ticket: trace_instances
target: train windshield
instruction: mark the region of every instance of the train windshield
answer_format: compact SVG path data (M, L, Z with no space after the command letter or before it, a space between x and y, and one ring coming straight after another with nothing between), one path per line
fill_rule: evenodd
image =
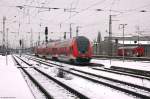
M80 53L86 53L88 50L89 44L89 40L86 38L82 36L80 36L76 38L77 44L78 49Z

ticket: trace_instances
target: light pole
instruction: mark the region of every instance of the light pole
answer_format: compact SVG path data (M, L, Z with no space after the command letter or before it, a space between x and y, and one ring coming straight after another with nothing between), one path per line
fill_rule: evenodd
M7 55L8 53L8 29L9 31L8 27L6 30L7 32L7 36L6 34L7 39L6 37L7 42L6 45L7 43L6 48L6 66L8 63Z
M2 40L3 48L3 55L7 54L6 53L5 48L5 26L6 16L4 16L3 19L3 42Z
M39 29L40 33L39 31L38 41L38 45L40 45L40 38L41 26L41 22L40 25L40 31Z
M74 23L70 23L70 38L72 38L72 24Z
M70 38L72 38L72 25L75 23L70 23Z
M128 24L120 24L119 28L120 27L120 25L123 30L123 51L122 49L123 55L123 63L124 61L124 54L125 54L124 50L125 52L124 47L124 32L125 26Z
M109 38L108 43L109 41L108 45L109 43L108 54L110 56L112 56L112 15L109 15Z
M112 21L120 21L118 20L112 20L112 18L113 16L117 16L118 15L112 15L111 13L112 11L117 12L115 11L116 10L111 10L112 9L108 10L108 11L110 11L109 18L109 31L108 44L108 48L107 52L108 54L106 55L110 56L114 55L111 53L113 53L113 49L112 46L113 48L112 39ZM96 11L107 11L107 10L99 9L96 9ZM121 13L123 12L116 11L118 12Z

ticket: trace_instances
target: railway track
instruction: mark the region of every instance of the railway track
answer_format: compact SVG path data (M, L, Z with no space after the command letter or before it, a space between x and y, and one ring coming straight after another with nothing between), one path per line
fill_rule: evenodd
M130 74L137 75L141 76L150 77L150 71L141 70L129 68L121 67L116 66L112 66L109 68L104 68L107 69L109 71L116 71ZM99 65L101 65L100 63ZM97 65L98 65L98 64L97 63Z
M111 73L109 72L113 73L123 75L134 77L142 79L150 80L150 77L148 76L139 75L130 73L128 72L118 71L106 68L104 69L97 67L93 67L91 68L95 70L108 72Z
M95 55L92 57L99 59L97 58L110 59L118 59L123 60L123 57L121 56L107 56L103 55L105 56L101 55ZM129 60L143 61L150 61L150 58L148 57L131 57L125 56L124 59Z
M116 72L118 72L119 75L119 73L122 74L127 75L134 76L138 77L142 79L148 79L149 81L150 73L149 71L139 70L126 68L114 66L109 67L111 68L105 68L105 71L114 72L118 73ZM90 65L90 67L103 67L104 65L96 63L92 63L88 65ZM58 62L62 62L68 64L69 64L71 63L67 63L62 61L58 61ZM96 70L96 69L99 70L97 68L92 68Z
M148 72L140 70L129 69L120 67L112 66L112 68L104 68L106 69L102 68L100 68L104 66L100 64L92 64L92 66L90 65L89 67L93 68L91 69L102 71L109 72L117 74L129 76L138 78L143 79L145 79L150 80L150 72ZM30 57L29 59L36 61L40 63L51 66L52 65L49 65L49 62L47 62L44 60L38 58L34 59L33 59ZM50 63L56 65L58 64L52 63Z
M119 72L124 72L132 74L141 75L141 76L150 77L150 72L148 71L139 70L126 68L121 67L111 66L110 70L121 71Z
M64 71L73 75L84 78L85 79L92 81L92 82L101 84L115 89L121 91L132 95L137 97L145 99L149 99L150 97L150 88L149 88L142 86L137 85L130 83L129 83L115 79L110 78L95 74L84 71L78 70L73 68L69 68L72 70L70 71L65 70L61 69ZM30 59L35 60L33 61L40 62L40 63L48 66L52 66L54 65L59 67L63 67L62 65L54 64L56 63L44 62L42 59L41 61L36 59L34 59L30 57Z
M27 65L29 66L29 68L25 68L21 66L21 65L14 56L14 59L15 61L19 67L29 78L40 90L45 95L46 99L89 99L88 97L75 90L68 86L51 76L43 72L37 68L32 66L32 65L25 61L19 57L15 56ZM62 91L61 93L57 93L56 95L57 90L58 91L60 92L60 89ZM30 68L31 67L33 68ZM48 87L49 86L51 87Z

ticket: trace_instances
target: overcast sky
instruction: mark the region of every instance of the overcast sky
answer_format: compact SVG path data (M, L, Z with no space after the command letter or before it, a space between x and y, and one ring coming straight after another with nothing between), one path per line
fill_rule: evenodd
M3 31L3 16L6 16L6 24L5 28L9 28L9 40L10 44L18 44L18 39L22 39L26 40L26 45L29 45L31 30L33 33L33 42L37 42L39 34L40 31L40 41L44 40L44 34L43 34L45 25L46 26L48 26L49 30L49 38L53 39L62 38L63 36L63 32L69 32L69 27L71 22L72 24L72 31L74 37L76 34L76 27L79 26L79 35L83 35L87 37L92 40L96 39L99 30L101 33L102 37L107 36L108 36L109 16L110 15L115 15L113 16L112 17L112 28L113 36L122 36L122 29L119 29L119 24L128 24L125 28L125 36L137 35L136 31L138 30L137 27L139 27L139 31L143 31L139 34L142 35L149 35L150 27L150 0L0 0L0 14L1 26L0 31ZM97 9L102 9L99 11L95 10ZM67 34L67 38L69 38L69 34ZM2 35L0 39L2 42ZM58 9L52 9L54 8L60 8Z

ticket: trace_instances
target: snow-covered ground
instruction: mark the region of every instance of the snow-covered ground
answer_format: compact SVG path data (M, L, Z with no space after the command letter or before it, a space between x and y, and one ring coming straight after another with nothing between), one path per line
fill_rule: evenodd
M32 95L28 86L20 72L15 65L11 56L9 56L7 57L8 63L6 63L6 56L0 56L0 99L34 99L33 95Z
M91 62L93 63L97 63L102 64L107 68L111 67L109 66L114 66L128 68L141 70L150 71L150 61L139 61L125 60L123 61L114 59L110 60L106 59L107 60L102 59L104 60L98 59L92 59Z
M34 98L27 84L19 70L15 65L11 56L9 56L7 57L8 63L6 64L6 56L0 56L0 99L6 98L25 99L34 99ZM93 83L85 80L79 77L76 77L72 75L70 75L72 79L71 80L67 80L59 78L56 78L64 83L71 86L77 90L85 94L87 94L87 96L93 99L100 99L98 98L105 99L112 98L112 99L116 98L129 99L135 98L134 97L116 90L112 89L102 85L96 84ZM91 62L96 63L102 64L107 67L112 66L119 66L127 68L131 68L138 69L146 70L150 71L150 62L146 61L123 61L125 62L118 60L106 60L92 59ZM56 73L55 75L56 68L51 67L47 68L44 68L48 66L41 65L43 64L37 65L37 63L32 61L33 60L26 60L34 65L32 66L36 66L43 71L49 74L49 75L53 75L55 77ZM102 74L105 76L112 77L112 74L114 78L115 78L123 80L122 78L126 78L123 76L123 77L121 76L109 73L102 73L99 71L97 71L97 73L93 70L92 70L88 67L78 67L72 66L72 68L81 69L79 70L84 70L98 74ZM140 83L136 83L136 84L146 86L150 86L148 85L145 80L144 85L143 84L139 79L133 79ZM63 65L63 63L60 64Z
M128 76L115 74L110 72L98 71L96 71L90 68L86 67L74 66L74 65L72 66L68 64L67 66L67 64L56 62L50 61L48 62L55 63L60 64L60 65L71 68L76 68L74 69L85 71L90 73L94 73L99 75L111 78L121 80L119 81L123 81L134 84L147 87L150 88L150 83L149 81L145 79L145 80L138 78ZM148 61L133 61L129 60L131 61L127 60L129 61L125 60L124 62L119 60L114 60L116 59L111 60L111 63L110 60L100 60L92 59L91 63L92 62L95 63L102 64L106 67L115 66L129 68L137 69L141 70L145 70L150 71L150 62ZM38 63L34 63L34 62L30 60L30 61L32 64L36 64ZM45 65L41 66L41 67L45 67L43 66Z
M101 97L102 99L106 99L111 98L113 99L117 97L118 98L119 98L121 94L122 98L123 99L132 98L134 97L129 96L128 98L127 96L122 94L117 91L109 89L109 88L102 85L104 87L102 88L97 87L99 86L95 87L94 88L95 84L91 84L90 82L85 81L84 82L82 78L74 77L73 78L73 79L68 81L64 80L63 82L67 83L67 85L69 85L73 87L74 88L78 86L78 88L77 89L82 92L88 96L93 99L99 99ZM68 65L63 63L55 62L48 60L47 61L47 62L56 63L66 67L66 66L69 67L77 69L84 71L89 72L100 75L111 78L118 79L118 80L127 82L142 86L148 87L148 89L150 84L149 81L138 78L131 77L123 75L121 75L110 73L105 72L101 71L96 71L92 69L88 66L89 67L85 66L82 67L78 66L72 66L68 64ZM133 65L134 61L126 61L122 62L118 60L111 60L111 63L113 66L115 62L115 66L123 66L123 64L128 65L128 64ZM46 72L50 75L52 75L54 73L55 76L57 74L53 71L52 67L50 68L46 68L47 66L45 68L45 66L41 64L40 66L39 64L40 69L42 69L42 71ZM102 64L106 66L106 65L110 65L110 60L97 60L93 59L92 62ZM144 64L148 66L149 62L139 62L134 66L138 65L139 66L143 66L143 64ZM31 63L36 65L37 63L34 62L30 60ZM116 92L119 93L114 96L114 95ZM71 82L71 85L68 83ZM93 96L89 96L89 94L91 95ZM96 94L96 98L95 96L94 94ZM133 64L130 64L131 62ZM83 86L85 85L86 87ZM83 91L86 90L85 92ZM120 64L121 62L122 64ZM107 96L106 94L107 92ZM102 89L104 90L101 90ZM99 91L96 91L97 90ZM88 93L89 92L91 93ZM99 93L96 93L97 92Z
M68 75L73 79L69 80L68 80L61 78L56 77L56 79L62 82L78 91L82 93L91 99L110 99L110 98L114 99L118 98L118 99L122 98L123 99L133 99L133 97L116 90L102 85L94 83L90 81L83 79L79 77L77 77L73 75ZM53 71L53 68L55 72L55 68L51 67L50 68L46 70L41 68L40 69L50 75L54 77L56 75Z

